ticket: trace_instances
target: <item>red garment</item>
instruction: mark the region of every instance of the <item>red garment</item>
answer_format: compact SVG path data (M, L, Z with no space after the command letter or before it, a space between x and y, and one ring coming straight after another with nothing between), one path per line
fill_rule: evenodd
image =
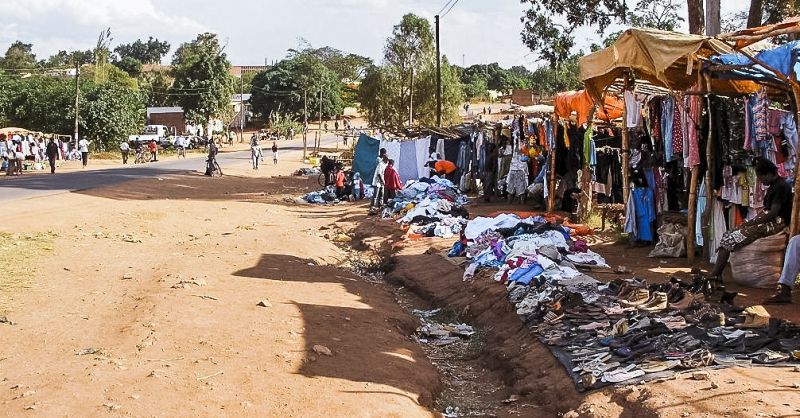
M336 175L336 180L335 185L337 188L344 187L345 181L345 176L344 171L340 170Z
M149 148L150 152L155 152L157 150L157 146L155 142L153 141L152 140L149 144Z
M684 110L682 99L676 97L675 102L673 118L672 135L672 150L676 159L683 159L683 143L684 139L683 130L683 122L682 117Z
M393 167L394 166L388 165L384 172L385 186L385 190L401 190L403 186L398 173Z

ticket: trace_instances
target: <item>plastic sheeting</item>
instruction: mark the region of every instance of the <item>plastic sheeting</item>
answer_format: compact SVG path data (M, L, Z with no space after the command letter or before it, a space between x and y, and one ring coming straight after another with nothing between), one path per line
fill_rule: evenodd
M380 148L380 141L370 137L362 133L359 138L354 151L353 170L361 175L361 179L367 184L371 184L377 164L377 159Z

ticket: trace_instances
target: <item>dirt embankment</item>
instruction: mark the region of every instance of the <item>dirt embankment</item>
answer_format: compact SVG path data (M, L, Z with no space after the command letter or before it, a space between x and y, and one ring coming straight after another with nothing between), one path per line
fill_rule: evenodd
M562 366L545 346L526 328L506 298L505 288L484 277L466 283L462 281L463 268L443 255L453 242L436 239L423 239L415 242L402 240L402 234L396 224L369 218L357 224L354 231L356 247L373 247L395 258L394 268L387 276L387 280L410 291L429 304L428 308L446 308L460 315L460 319L485 330L486 345L478 361L506 385L506 389L496 393L495 400L500 406L498 415L536 417L555 416L603 418L618 417L705 417L800 416L799 374L791 368L736 368L710 371L710 380L694 381L687 374L677 375L671 380L629 387L610 387L597 392L579 393ZM627 256L627 266L632 264L652 280L665 280L669 274L682 271L682 263L664 263L637 253L635 263ZM626 258L615 245L597 245L600 253L611 252L613 261L626 262ZM519 397L514 403L502 406L502 400ZM599 279L612 279L611 274L599 274Z

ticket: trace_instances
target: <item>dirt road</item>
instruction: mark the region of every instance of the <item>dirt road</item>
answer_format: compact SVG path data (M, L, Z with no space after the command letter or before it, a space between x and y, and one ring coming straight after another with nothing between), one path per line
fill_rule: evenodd
M272 178L292 171L300 162L283 159L279 165L268 164L255 173L243 162L230 168L223 179L210 179L197 174L172 174L75 192L1 203L4 254L24 248L24 256L5 258L21 272L0 278L0 313L14 324L0 323L0 416L359 416L392 417L430 416L429 406L439 385L438 376L419 348L408 337L415 325L384 286L371 284L338 267L344 255L319 229L348 214L339 209L319 209L284 203L284 199L312 186L317 180Z

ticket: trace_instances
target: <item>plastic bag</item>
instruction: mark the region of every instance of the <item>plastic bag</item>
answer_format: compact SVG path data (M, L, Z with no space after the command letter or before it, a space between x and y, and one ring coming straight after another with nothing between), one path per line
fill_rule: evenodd
M650 252L649 257L667 257L678 258L686 255L685 237L688 229L684 226L672 223L664 223L657 231L659 236L659 240L654 249Z
M755 288L771 288L775 287L781 274L784 254L786 247L787 236L782 233L760 239L733 253L730 259L731 268L733 275L733 281L744 286Z

